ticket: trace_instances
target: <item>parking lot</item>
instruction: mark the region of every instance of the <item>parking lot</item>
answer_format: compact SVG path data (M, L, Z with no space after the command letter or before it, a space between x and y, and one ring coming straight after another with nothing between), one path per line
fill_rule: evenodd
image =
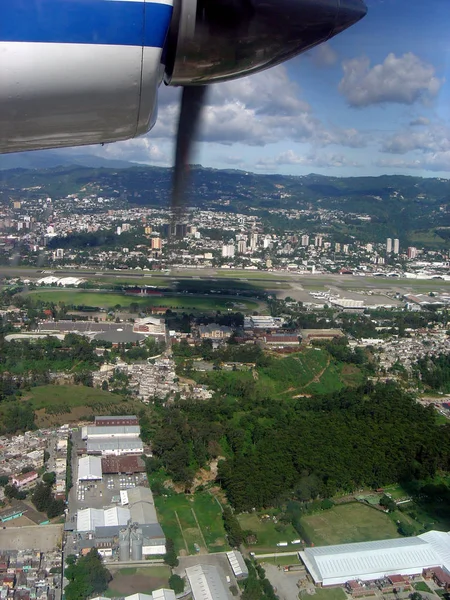
M146 476L144 472L136 475L105 475L101 481L86 481L76 482L74 486L76 488L75 501L75 505L71 512L75 512L79 509L90 508L102 508L116 504L120 504L120 491L133 488L139 485L145 485L146 481Z

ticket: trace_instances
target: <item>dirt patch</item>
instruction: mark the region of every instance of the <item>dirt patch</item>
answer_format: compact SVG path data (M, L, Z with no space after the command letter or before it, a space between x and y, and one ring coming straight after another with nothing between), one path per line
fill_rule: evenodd
M162 577L147 576L139 573L127 575L119 573L115 573L109 585L109 589L116 594L120 596L130 595L134 593L151 593L153 590L161 588L167 585L167 580Z
M217 476L218 470L218 464L219 460L224 460L225 457L220 456L216 459L210 461L209 465L209 469L200 469L197 473L192 485L192 491L195 491L198 487L211 482L215 481Z
M226 545L226 541L225 538L218 537L214 542L215 543L211 543L210 546L215 547L222 547Z

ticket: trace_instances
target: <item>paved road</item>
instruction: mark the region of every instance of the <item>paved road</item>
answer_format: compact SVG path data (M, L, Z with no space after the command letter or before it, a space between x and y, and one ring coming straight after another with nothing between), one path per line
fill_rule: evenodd
M277 558L285 556L297 556L299 551L299 550L295 551L281 552L275 553L259 554L255 554L255 558L259 559L264 558Z

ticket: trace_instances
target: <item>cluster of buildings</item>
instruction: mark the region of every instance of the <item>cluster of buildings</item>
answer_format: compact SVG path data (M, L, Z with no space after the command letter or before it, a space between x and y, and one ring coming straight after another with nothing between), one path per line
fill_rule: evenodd
M56 476L55 491L56 498L65 498L68 436L68 427L63 427L55 431L51 430L41 430L31 431L13 436L0 436L0 475L7 475L10 479L10 483L21 489L26 489L36 484L44 464L45 453L47 453L46 470L55 472ZM4 496L4 489L0 488L1 500Z
M60 596L62 561L62 553L57 550L43 553L39 549L18 551L5 551L1 549L0 554L0 599L5 600L58 600Z
M344 241L337 236L320 232L331 223L344 223L350 217L363 223L372 220L368 214L349 214L342 211L309 206L302 209L269 209L270 214L297 223L301 220L319 224L316 232L291 230L278 235L258 217L253 214L232 213L221 209L231 202L225 199L215 202L216 208L208 210L194 209L190 212L189 221L172 226L170 211L143 207L128 208L114 189L107 198L94 183L92 189L83 191L86 195L71 195L60 199L43 198L36 200L29 198L14 202L3 214L0 242L6 253L16 254L18 246L23 258L32 262L42 258L56 266L87 268L163 268L167 266L208 267L215 266L307 272L336 272L343 268L360 269L364 272L376 272L401 274L416 267L434 273L446 274L450 265L448 253L434 252L411 246L402 249L398 238L388 237L385 242L365 242L355 239ZM47 248L48 243L56 237L62 237L76 233L96 233L100 231L115 235L117 242L113 248L68 248ZM42 283L48 285L78 285L75 278L58 278L54 276L43 278ZM223 235L209 235L212 230Z
M65 527L70 532L69 547L82 554L95 547L101 555L110 559L125 562L142 560L146 557L165 554L165 536L158 521L152 493L148 486L145 473L145 465L142 459L144 452L137 417L132 415L96 417L94 425L82 427L79 437L73 434L73 442L77 450L74 468L76 487L69 500L70 516Z

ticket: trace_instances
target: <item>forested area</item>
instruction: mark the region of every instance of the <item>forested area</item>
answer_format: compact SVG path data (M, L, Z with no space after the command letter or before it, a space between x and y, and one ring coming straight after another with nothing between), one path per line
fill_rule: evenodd
M437 356L427 356L418 360L415 367L416 374L421 380L424 385L429 387L431 390L446 393L450 393L450 355L446 354L441 354Z
M320 397L281 401L265 397L255 397L244 390L240 398L220 397L202 403L186 401L160 411L158 421L143 428L143 437L152 442L154 455L150 469L164 468L175 480L189 486L196 470L213 458L225 456L225 460L219 462L219 480L233 506L240 511L269 506L281 499L293 498L303 501L318 497L331 497L339 491L350 492L364 485L377 488L392 482L424 479L435 474L437 469L450 470L450 425L436 426L434 409L423 407L394 384L374 386L369 385Z

